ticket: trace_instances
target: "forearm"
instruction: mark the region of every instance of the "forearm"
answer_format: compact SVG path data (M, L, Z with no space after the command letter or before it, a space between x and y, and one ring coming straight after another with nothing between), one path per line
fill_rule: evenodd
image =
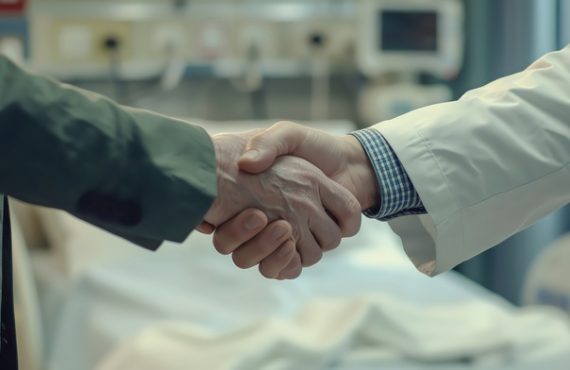
M201 219L215 195L215 160L210 138L199 128L152 113L124 108L101 96L59 83L44 77L30 74L0 57L0 75L3 87L0 103L0 191L33 203L66 210L100 226L149 238L181 241Z
M568 120L570 109L570 47L559 52L548 54L523 72L495 81L484 87L470 91L458 101L427 107L375 126L391 145L406 169L424 203L429 215L412 221L416 226L405 225L400 219L391 225L397 230L411 230L417 236L413 239L402 233L404 244L417 256L424 254L414 262L429 275L447 270L497 244L535 222L545 215L568 203L570 176L568 169L570 154L570 125Z

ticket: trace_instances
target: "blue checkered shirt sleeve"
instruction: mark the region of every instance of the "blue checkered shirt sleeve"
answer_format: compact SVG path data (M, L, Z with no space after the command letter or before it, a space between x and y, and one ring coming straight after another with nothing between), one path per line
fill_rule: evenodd
M379 206L364 212L367 217L385 221L401 216L415 214L424 214L426 211L421 200L405 170L391 147L380 132L374 129L365 129L351 133L360 142L366 153L374 169L380 192Z

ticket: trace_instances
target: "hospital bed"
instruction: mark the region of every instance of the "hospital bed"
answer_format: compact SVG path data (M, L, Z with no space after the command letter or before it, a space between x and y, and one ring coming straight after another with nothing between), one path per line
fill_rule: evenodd
M17 279L27 283L17 286L19 301L19 323L29 323L20 331L28 362L24 370L151 370L206 369L210 370L337 369L509 369L558 368L570 355L570 329L567 316L548 308L519 309L455 273L430 279L417 272L402 252L400 241L383 223L365 219L360 235L344 241L338 249L327 254L320 264L305 271L299 280L283 282L264 280L256 270L240 271L229 258L216 254L209 237L195 233L182 245L166 244L156 253L143 250L59 211L41 209L35 211L51 247L49 251L35 251L28 257L23 237L17 244ZM224 131L231 126L216 127L207 124L214 131ZM243 125L235 124L232 129L244 129ZM29 278L33 271L37 285Z

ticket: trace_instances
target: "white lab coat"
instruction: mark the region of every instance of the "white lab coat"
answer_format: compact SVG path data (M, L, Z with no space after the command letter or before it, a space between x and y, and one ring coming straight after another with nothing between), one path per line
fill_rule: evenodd
M401 161L428 211L427 215L401 217L390 222L391 227L402 239L406 252L420 270L429 275L436 275L492 247L569 202L570 196L570 45L564 49L544 56L524 71L495 81L483 87L470 91L457 101L426 107L373 127L384 135Z

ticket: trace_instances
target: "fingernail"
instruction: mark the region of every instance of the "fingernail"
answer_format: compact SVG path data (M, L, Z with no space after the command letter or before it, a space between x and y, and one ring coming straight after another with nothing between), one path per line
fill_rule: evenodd
M255 149L253 149L248 151L243 154L242 159L250 160L251 161L255 161L259 159L260 155L260 154L259 150Z
M255 230L259 228L263 225L264 221L261 217L260 217L256 215L248 218L246 219L244 227L248 230Z

